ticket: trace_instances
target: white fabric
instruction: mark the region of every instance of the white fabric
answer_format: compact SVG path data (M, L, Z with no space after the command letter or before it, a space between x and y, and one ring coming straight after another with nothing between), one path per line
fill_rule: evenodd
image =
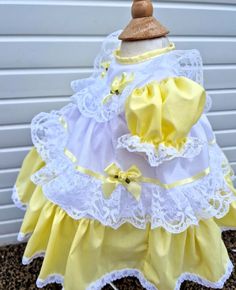
M122 136L124 132L121 124L125 125L122 115L108 122L100 123L91 118L87 118L81 115L75 105L71 104L61 110L50 114L42 113L35 117L32 123L32 140L39 153L46 162L46 166L32 176L32 181L36 184L41 185L44 193L48 199L62 207L72 218L79 219L83 217L96 219L105 225L117 228L125 222L129 222L138 228L145 229L147 222L151 222L151 228L162 227L173 233L178 233L185 230L189 225L197 225L200 218L209 218L213 216L220 218L228 212L230 203L236 199L223 178L230 172L230 168L224 155L217 144L209 145L207 141L213 135L206 135L211 129L208 124L205 116L191 129L191 136L205 140L204 147L199 155L191 159L177 158L165 162L154 170L142 156L117 148L117 142L118 136ZM134 164L138 166L145 177L157 178L164 183L172 183L180 179L188 178L200 172L210 166L212 172L207 176L194 182L168 190L153 184L143 183L141 198L139 202L121 185L117 187L109 199L104 198L101 181L88 175L80 173L75 170L74 165L64 153L65 146L78 158L78 165L103 174L105 169L110 163L115 162L124 170ZM68 130L64 129L59 120L62 115L68 122ZM226 166L222 167L223 162Z
M25 211L27 207L28 206L20 201L16 187L15 185L13 188L13 189L11 198L15 205L20 209Z
M173 233L183 232L188 226L198 224L199 219L214 217L221 218L228 212L230 203L236 198L226 183L224 178L230 171L229 165L218 144L208 145L215 137L205 113L192 128L188 138L197 141L192 143L181 152L172 152L169 159L169 148L162 148L161 152L155 152L154 158L146 158L152 155L149 147L141 152L131 152L125 148L121 148L119 138L130 133L127 127L124 111L124 103L126 98L133 89L152 80L160 80L169 76L186 76L202 85L202 63L200 53L196 50L183 51L175 50L138 64L130 65L119 65L114 58L113 52L120 44L117 38L118 31L107 38L102 45L102 50L96 59L93 74L89 79L71 82L75 92L71 103L60 110L49 113L41 113L34 118L31 125L33 144L47 165L32 176L32 181L41 186L47 198L62 208L74 219L79 219L84 217L98 220L105 225L117 228L125 222L129 222L138 228L144 229L147 223L151 222L151 228L162 227ZM210 167L211 171L209 175L191 183L173 188L168 190L155 184L142 183L142 189L141 198L139 202L120 184L108 199L105 198L102 189L102 182L94 177L75 171L75 164L63 153L66 147L77 159L78 165L104 175L104 169L114 161L124 171L133 165L137 165L144 177L154 178L165 184L171 184L183 179L190 178ZM111 83L114 77L124 72L134 73L135 79L126 87L121 95L115 96L104 105L102 101L109 92ZM106 77L101 78L101 64L105 61L112 61ZM67 129L62 126L61 117L66 121ZM206 110L211 106L209 101Z
M141 86L153 80L160 81L168 77L174 77L183 76L191 79L203 85L203 79L202 60L199 51L195 49L189 50L174 50L144 62L131 65L126 65L117 63L113 54L114 49L120 47L120 42L116 36L120 34L120 30L107 37L102 46L101 52L96 59L94 67L94 71L91 77L85 80L72 81L72 87L75 93L72 97L72 101L77 105L80 111L84 116L93 118L98 122L105 122L113 118L124 110L124 103L127 97L135 87ZM131 82L119 96L114 95L111 101L105 104L101 101L110 93L110 85L115 76L121 75L124 71L128 74L133 72L135 77L133 82ZM101 78L101 63L105 61L110 61L111 63L109 70L105 78Z
M154 167L159 165L166 161L171 160L177 157L186 158L193 158L199 155L201 151L204 144L204 141L200 139L194 138L189 137L186 142L180 150L172 146L167 146L163 143L160 143L157 149L153 144L146 142L142 142L139 136L135 135L127 134L118 138L118 144L117 148L124 148L131 152L136 152L145 153L148 159L149 164Z

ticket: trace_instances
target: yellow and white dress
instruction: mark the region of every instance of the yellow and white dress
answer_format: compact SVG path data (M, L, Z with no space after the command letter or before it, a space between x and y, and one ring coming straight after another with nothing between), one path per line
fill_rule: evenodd
M226 158L216 142L214 134L205 114L210 107L210 98L204 90L201 56L197 50L176 50L173 42L169 47L128 58L120 57L118 36L120 31L109 36L104 42L100 53L96 59L93 73L90 78L71 82L74 93L70 103L59 111L41 113L34 118L31 125L33 148L25 159L13 191L13 201L26 211L18 240L28 240L23 259L24 265L42 255L44 259L37 283L38 288L52 282L61 283L65 290L97 290L110 282L125 276L136 276L145 289L152 290L178 290L184 280L191 280L213 288L222 288L233 268L221 236L222 230L236 228L236 192L232 182L233 173Z

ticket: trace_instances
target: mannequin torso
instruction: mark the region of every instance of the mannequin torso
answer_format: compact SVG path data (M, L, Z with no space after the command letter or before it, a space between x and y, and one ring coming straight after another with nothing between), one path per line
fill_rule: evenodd
M170 43L168 37L164 36L164 37L157 38L144 40L130 41L122 41L120 49L120 56L125 57L130 57L145 53L146 52L158 49L161 49L169 46Z

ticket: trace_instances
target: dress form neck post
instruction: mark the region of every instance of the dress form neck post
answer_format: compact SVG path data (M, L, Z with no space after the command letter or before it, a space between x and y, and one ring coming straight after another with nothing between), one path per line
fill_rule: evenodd
M163 37L159 38L146 40L134 41L131 42L127 41L122 41L120 49L120 56L125 57L131 57L145 53L151 51L168 47L170 44L168 37Z
M134 0L131 11L132 19L123 31L119 37L122 42L120 51L120 55L126 57L134 56L140 54L153 50L165 48L169 46L169 41L166 36L169 32L162 24L153 17L153 5L151 0Z

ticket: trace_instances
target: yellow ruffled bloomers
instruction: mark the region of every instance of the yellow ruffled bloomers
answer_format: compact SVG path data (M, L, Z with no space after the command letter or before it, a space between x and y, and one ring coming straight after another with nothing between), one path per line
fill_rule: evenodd
M191 226L184 232L177 234L171 234L162 228L150 229L149 224L145 230L138 229L127 222L117 230L105 226L93 219L84 219L76 220L72 218L62 209L45 198L40 187L33 184L30 180L30 175L45 166L34 147L25 159L16 183L19 198L22 203L28 205L24 220L20 231L22 235L30 236L24 255L23 262L27 264L35 257L45 255L38 281L38 286L43 286L46 279L53 278L57 274L57 282L64 283L64 290L84 290L94 282L111 272L127 269L127 275L130 269L136 269L136 275L142 283L144 277L149 283L152 288L154 284L157 290L172 290L185 279L188 279L188 273L192 273L191 279L200 283L204 280L210 287L224 276L226 271L231 271L231 266L227 251L221 237L220 227L236 227L236 202L232 203L228 214L222 219L201 220L198 226Z

